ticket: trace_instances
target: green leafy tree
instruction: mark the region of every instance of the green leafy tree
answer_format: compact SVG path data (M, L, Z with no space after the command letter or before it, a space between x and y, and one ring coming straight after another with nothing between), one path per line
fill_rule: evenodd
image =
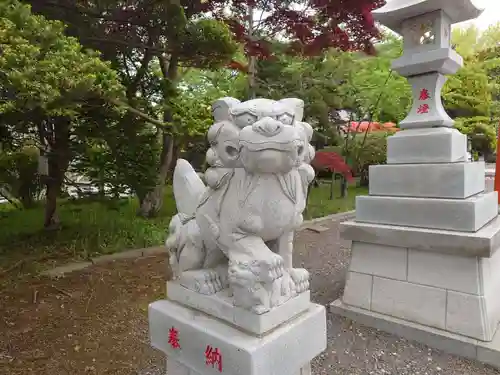
M121 81L126 88L128 111L117 128L127 129L124 135L109 146L115 160L124 160L122 172L130 174L129 180L141 181L133 174L140 173L144 181L134 186L141 203L140 214L146 217L153 216L160 210L163 200L165 183L180 149L180 138L191 132L189 123L184 123L185 127L175 124L173 106L179 92L178 85L185 71L189 68L213 69L228 64L237 48L229 28L223 23L206 17L206 3L198 1L163 1L141 0L128 1L114 0L97 1L89 0L69 3L65 0L42 0L31 2L36 12L41 13L52 19L63 20L68 26L68 33L77 37L83 45L101 51L105 59L110 61L120 76ZM160 151L155 153L156 145L144 147L152 152L135 153L144 145L145 136L150 138L151 142L159 141ZM150 123L156 128L151 138ZM153 165L147 166L152 158L157 158ZM132 163L137 164L140 168L129 168ZM142 155L144 160L138 158Z
M61 22L48 20L41 16L31 14L30 7L13 0L6 0L0 3L0 64L0 125L3 144L11 143L11 147L22 147L28 139L35 141L42 151L47 161L47 171L44 181L46 188L46 205L44 226L50 228L58 225L59 221L56 213L57 199L64 181L65 174L73 158L75 151L73 147L79 121L93 106L108 108L103 98L119 98L122 88L116 74L110 66L99 58L99 54L90 51L85 52L75 38L67 37L64 33L64 27Z

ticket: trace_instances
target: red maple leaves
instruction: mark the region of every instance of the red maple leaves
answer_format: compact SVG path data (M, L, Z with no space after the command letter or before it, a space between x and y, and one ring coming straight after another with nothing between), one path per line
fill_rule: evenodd
M351 168L347 165L343 158L338 154L334 152L317 151L314 159L311 164L317 170L324 170L326 169L333 172L333 171L340 173L350 182L354 180Z
M243 44L248 55L264 59L272 57L271 47L269 41L278 35L288 40L290 47L286 53L310 56L318 55L328 48L338 48L342 50L359 50L370 54L374 54L373 40L378 38L379 34L371 11L384 5L386 0L310 0L308 7L295 9L286 2L279 0L232 0L231 12L225 12L228 8L227 2L220 0L209 0L211 12L228 25L236 40ZM255 11L253 31L250 37L248 18L248 7L254 7Z

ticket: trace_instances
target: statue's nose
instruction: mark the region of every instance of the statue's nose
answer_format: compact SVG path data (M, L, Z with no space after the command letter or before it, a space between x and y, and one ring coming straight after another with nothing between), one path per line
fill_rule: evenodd
M253 124L252 127L253 131L263 135L267 137L271 137L276 135L280 133L283 129L283 124L276 120L269 117L265 117L258 121Z

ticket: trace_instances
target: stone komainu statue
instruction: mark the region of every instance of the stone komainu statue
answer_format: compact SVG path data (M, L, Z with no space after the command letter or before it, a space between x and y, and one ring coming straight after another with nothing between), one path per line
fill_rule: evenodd
M310 143L313 131L309 124L302 122L304 102L293 98L280 100L258 99L242 102L233 98L222 98L213 104L214 123L206 134L211 147L206 156L209 167L205 173L203 181L188 162L182 159L178 160L174 173L173 186L178 212L171 222L166 243L171 255L170 260L175 277L180 284L189 289L205 295L214 295L229 288L234 305L262 314L309 289L309 273L304 269L293 269L292 264L293 240L294 230L302 224L308 187L315 175L310 163L314 157L314 150Z

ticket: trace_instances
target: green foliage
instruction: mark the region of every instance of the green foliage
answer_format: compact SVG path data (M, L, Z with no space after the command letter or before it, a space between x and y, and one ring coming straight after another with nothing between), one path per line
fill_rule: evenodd
M368 171L370 165L380 165L386 163L387 155L387 138L390 133L380 132L367 133L365 140L365 134L363 133L356 135L349 145L349 154L355 175L362 177L360 182L362 186L367 186L368 182Z
M234 41L227 25L212 19L203 18L189 23L186 28L181 43L181 47L183 62L189 66L207 69L215 69L227 64L237 51L237 45Z
M477 64L474 59L466 61L465 65L457 74L450 76L443 90L443 100L445 108L451 117L464 117L487 116L489 115L492 103L491 89L487 73L481 64Z
M0 191L20 201L24 208L29 208L33 206L40 193L40 186L37 175L38 169L38 149L32 146L24 146L20 150L0 152Z
M42 214L41 208L18 210L0 204L0 268L23 259L47 258L56 262L63 263L70 259L85 259L102 254L107 254L130 249L161 245L164 241L169 221L176 211L172 190L168 187L162 208L157 217L148 220L135 216L139 205L137 199L124 199L116 202L112 210L105 201L94 199L67 200L62 202L59 214L64 225L59 231L39 231L39 219ZM309 217L313 218L354 209L356 195L367 194L367 189L352 186L349 190L349 196L345 199L329 200L329 186L322 186L318 188L312 188L309 203ZM26 266L31 267L34 262L30 261Z
M359 187L355 184L351 184L348 189L347 194L345 198L337 198L331 199L331 188L334 191L340 191L340 181L336 180L333 187L328 184L322 184L318 187L310 187L310 192L307 206L307 210L305 215L307 219L311 219L319 217L323 217L332 214L350 211L355 209L356 196L367 195L369 190L364 187Z
M400 39L388 36L376 46L378 53L378 57L370 57L357 53L348 53L332 50L322 56L306 59L281 55L276 60L259 61L258 77L260 89L256 95L277 98L294 96L303 99L306 104L305 113L306 121L310 121L320 135L327 137L330 144L340 143L340 139L333 116L335 110L343 108L355 112L357 118L365 118L371 114L374 121L389 122L398 122L405 118L411 105L411 91L406 79L390 72L391 61L400 55L402 47ZM273 47L279 51L280 44Z
M457 27L452 30L452 43L454 44L456 52L462 56L466 58L473 55L475 53L478 46L478 41L480 34L479 29L474 25L467 28L461 28Z
M121 91L116 72L111 69L109 64L102 61L96 52L84 52L76 39L65 36L63 23L56 21L50 21L41 16L32 15L29 7L13 0L0 1L0 83L0 113L35 110L42 111L48 116L76 116L83 100L90 97L99 96L117 97Z
M370 117L373 121L398 123L405 118L411 106L411 90L406 78L400 76L395 72L391 72L391 62L400 55L402 50L402 41L391 36L377 46L378 53L377 57L368 57L355 54L351 55L351 59L348 63L348 76L341 88L340 93L344 102L343 107L356 111L360 118Z
M490 118L484 117L474 117L470 118L459 118L455 119L455 126L459 131L468 136L471 141L472 153L478 152L482 155L488 155L494 153L496 146L496 134L494 126L492 126Z
M39 229L40 216L43 215L41 208L37 208L26 210L12 210L0 214L0 263L7 258L19 258L47 256L63 262L69 258L85 259L102 254L118 252L130 249L161 245L165 239L165 232L171 217L176 210L171 190L167 190L165 202L157 219L147 220L137 217L138 201L134 199L124 199L116 202L111 210L107 201L92 199L70 200L62 201L59 210L59 216L64 224L60 230L47 232Z

